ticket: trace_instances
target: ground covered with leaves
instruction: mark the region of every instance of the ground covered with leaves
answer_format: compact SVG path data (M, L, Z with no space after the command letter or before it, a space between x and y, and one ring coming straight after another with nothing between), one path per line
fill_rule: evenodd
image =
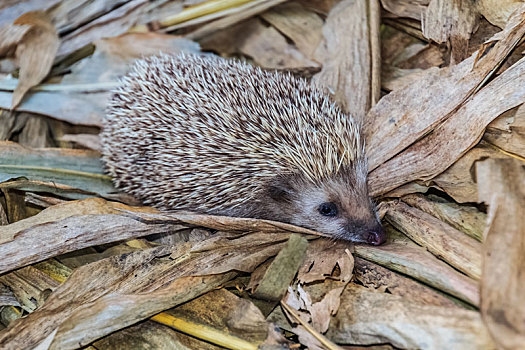
M525 57L525 3L514 0L446 0L380 1L334 0L296 1L268 0L90 1L26 0L0 3L0 337L1 349L173 349L299 349L361 349L520 349L525 343L525 218ZM116 191L101 165L98 135L110 91L135 59L161 52L176 54L180 52L204 52L244 60L266 69L292 72L329 89L337 103L364 125L369 163L369 184L389 236L386 244L376 247L320 238L315 232L283 223L176 212L165 213L143 206L127 194Z

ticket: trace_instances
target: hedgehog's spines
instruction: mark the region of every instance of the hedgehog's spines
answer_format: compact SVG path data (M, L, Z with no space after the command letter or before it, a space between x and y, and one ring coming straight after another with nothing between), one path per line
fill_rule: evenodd
M138 61L113 94L104 123L102 138L104 160L118 187L135 195L148 204L153 204L163 209L219 210L237 207L257 198L267 183L277 175L299 174L313 183L321 182L344 169L350 169L364 162L364 145L356 122L331 101L328 96L305 80L288 74L264 71L241 62L221 59L216 57L182 54L178 56L161 55Z

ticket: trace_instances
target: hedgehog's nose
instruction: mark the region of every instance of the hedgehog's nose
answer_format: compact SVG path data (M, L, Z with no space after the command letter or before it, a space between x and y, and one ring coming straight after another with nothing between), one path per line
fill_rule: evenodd
M377 246L380 245L386 241L386 234L382 227L379 224L377 227L367 233L366 240L368 244L375 245Z

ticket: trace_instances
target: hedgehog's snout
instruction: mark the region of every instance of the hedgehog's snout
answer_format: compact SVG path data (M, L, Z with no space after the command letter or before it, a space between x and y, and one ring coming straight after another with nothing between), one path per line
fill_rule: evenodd
M360 220L358 221L349 220L343 229L344 233L342 234L341 238L349 240L354 242L361 243L365 243L376 246L383 244L386 241L387 237L386 233L382 227L380 222L376 221L368 225L364 222Z
M378 224L376 228L373 229L368 231L366 235L366 240L368 244L375 245L377 246L383 244L386 240L386 234L384 230L380 224Z

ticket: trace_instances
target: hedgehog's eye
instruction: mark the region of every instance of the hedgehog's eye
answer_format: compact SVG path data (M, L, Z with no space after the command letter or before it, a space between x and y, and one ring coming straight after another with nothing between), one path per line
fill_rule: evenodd
M334 203L330 202L325 202L327 203L322 203L318 208L319 213L324 216L328 216L332 217L337 215L338 212L337 207Z

